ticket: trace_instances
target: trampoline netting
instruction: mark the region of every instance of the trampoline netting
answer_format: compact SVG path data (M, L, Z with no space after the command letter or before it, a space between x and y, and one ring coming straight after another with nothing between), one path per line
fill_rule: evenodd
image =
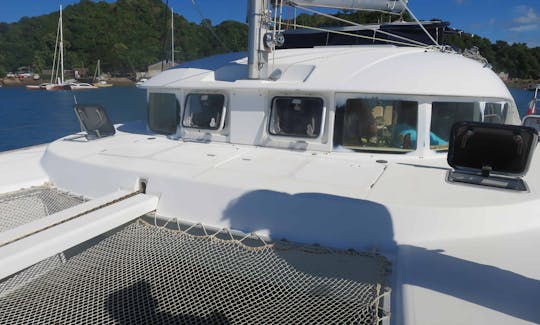
M83 202L82 198L61 191L51 186L44 185L42 186L34 187L0 195L0 232L8 230L46 216L74 206Z
M307 247L286 242L267 243L254 237L239 237L226 230L210 234L201 226L184 227L179 224L177 229L157 226L140 219L96 243L44 273L38 266L39 276L25 276L34 279L0 294L0 323L65 324L83 323L118 324L196 324L273 323L376 324L385 315L380 308L381 296L386 290L385 281L389 268L388 260L378 254L331 250L312 246ZM32 267L23 272L32 272Z

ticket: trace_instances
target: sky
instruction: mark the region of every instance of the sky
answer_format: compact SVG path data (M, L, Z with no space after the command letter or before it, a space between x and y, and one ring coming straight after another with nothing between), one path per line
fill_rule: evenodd
M452 22L451 26L480 36L489 38L491 41L502 40L512 43L516 42L525 43L530 47L540 46L540 0L409 0L409 5L415 15L420 19L440 18ZM175 11L191 21L200 22L201 17L191 1L196 3L204 17L210 19L214 24L229 19L245 21L247 0L168 0L169 4ZM58 10L60 0L0 0L0 22L14 22L25 16L37 16ZM79 2L77 0L62 0L64 6ZM115 2L112 0L107 0L107 2Z

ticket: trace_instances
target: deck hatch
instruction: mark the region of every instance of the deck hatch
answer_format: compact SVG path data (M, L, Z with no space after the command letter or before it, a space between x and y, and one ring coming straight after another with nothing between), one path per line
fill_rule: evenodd
M0 299L3 323L98 323L102 324L117 323L131 324L152 323L212 324L247 323L337 323L376 324L384 314L379 307L380 297L384 290L384 282L389 265L386 259L377 254L330 250L319 247L305 247L284 242L266 243L251 237L243 240L229 232L210 234L203 228L196 228L194 232L184 228L172 229L158 227L139 220L70 259L63 265ZM313 266L313 261L318 261L318 265Z
M116 131L104 107L97 105L88 105L76 104L74 110L81 126L81 131L86 132L86 140L92 140L114 135Z

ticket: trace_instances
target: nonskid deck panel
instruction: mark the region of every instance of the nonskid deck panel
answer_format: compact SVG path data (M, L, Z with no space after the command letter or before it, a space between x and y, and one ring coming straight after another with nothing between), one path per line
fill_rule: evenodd
M85 323L122 323L129 324L152 323L214 324L251 323L339 323L376 324L382 314L379 308L379 296L383 292L388 263L381 255L329 250L315 247L308 248L281 242L270 244L250 240L241 242L229 233L213 235L199 231L198 236L183 231L164 228L137 221L72 258L65 263L12 293L0 298L1 323L47 323L62 324Z
M43 185L0 195L0 233L17 227L24 224L29 223L38 219L66 209L74 206L83 202L82 198L59 190L49 185Z

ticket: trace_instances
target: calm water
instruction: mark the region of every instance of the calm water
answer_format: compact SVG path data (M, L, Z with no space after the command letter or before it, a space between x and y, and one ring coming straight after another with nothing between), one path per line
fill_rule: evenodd
M60 137L80 131L80 127L73 110L75 94L79 103L104 105L111 119L115 123L146 119L146 91L133 87L113 87L87 91L43 91L39 90L31 91L24 88L14 88L2 87L0 91L0 151L9 150L39 144L50 142Z
M105 106L113 123L118 123L137 120L146 120L146 96L145 91L132 87L114 87L88 91L79 91L75 92L63 91L52 92L48 91L30 91L23 88L0 88L0 151L4 151L39 144L50 142L60 137L80 131L79 124L73 111L74 100L72 95L76 95L79 103L92 104L100 104ZM532 93L519 89L511 89L522 116L526 112L528 103L532 97Z

